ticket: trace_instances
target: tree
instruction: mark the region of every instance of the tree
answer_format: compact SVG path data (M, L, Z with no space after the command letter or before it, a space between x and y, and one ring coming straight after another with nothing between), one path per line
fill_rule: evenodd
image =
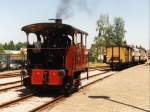
M127 44L126 43L126 41L124 39L125 32L124 25L125 23L121 17L115 17L112 25L109 20L109 16L107 15L101 15L99 19L98 19L96 23L97 23L97 29L96 27L97 35L94 40L94 48L91 49L93 49L93 53L96 58L98 58L95 60L99 60L98 59L99 54L100 56L104 54L105 50L105 47L110 46L121 45L119 46Z
M26 48L27 44L26 42L22 43L23 42L18 42L15 46L16 51L17 50L20 50L22 48Z
M3 45L1 43L0 45L0 53L3 53L4 51Z
M124 24L125 24L124 20L120 17L115 17L114 20L114 24L113 25L114 29L113 33L114 31L114 38L115 44L120 46L124 44L124 37L125 33Z
M8 50L8 44L6 42L3 44L3 48L6 50Z
M109 21L109 16L107 15L101 15L97 22L97 26L96 30L98 34L97 35L95 38L94 43L95 48L94 52L93 52L96 58L98 58L95 60L98 60L99 55L100 56L100 60L101 60L101 56L104 52L104 47L110 45L112 43L113 31L112 27Z
M15 46L13 41L11 40L8 44L8 50L15 50Z
M7 43L5 42L4 44L0 44L2 48L1 49L3 48L5 50L20 50L22 48L26 48L27 44L26 42L19 42L15 44L13 41L11 41Z

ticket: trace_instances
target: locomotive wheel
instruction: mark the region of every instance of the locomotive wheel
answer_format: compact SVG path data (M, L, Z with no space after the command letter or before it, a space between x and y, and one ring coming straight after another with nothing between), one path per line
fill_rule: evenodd
M31 83L30 85L30 81L29 77L25 78L23 80L23 85L27 87L30 87Z
M80 84L81 86L80 75L81 73L80 72L74 75L76 76L74 77L75 81L75 88L74 86L75 91L78 91L79 89Z
M62 91L65 96L68 96L72 93L73 89L73 78L68 79L68 78L64 81L63 90Z

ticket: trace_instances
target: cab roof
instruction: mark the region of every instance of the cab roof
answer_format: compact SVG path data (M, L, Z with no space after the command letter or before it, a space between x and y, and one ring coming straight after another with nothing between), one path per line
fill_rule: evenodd
M27 34L32 33L40 33L47 34L53 32L57 31L55 30L68 34L73 35L78 33L86 35L88 35L88 33L79 29L76 28L70 25L59 23L35 23L37 24L33 24L22 27L22 31L26 32Z

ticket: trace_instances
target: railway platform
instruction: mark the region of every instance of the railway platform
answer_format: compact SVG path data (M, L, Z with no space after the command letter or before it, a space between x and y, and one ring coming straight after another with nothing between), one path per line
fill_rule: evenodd
M150 66L145 64L141 65L140 65L129 68L107 78L82 90L79 92L74 94L70 97L69 97L62 102L59 103L52 108L46 110L46 112L150 112L150 76L149 74L150 70Z

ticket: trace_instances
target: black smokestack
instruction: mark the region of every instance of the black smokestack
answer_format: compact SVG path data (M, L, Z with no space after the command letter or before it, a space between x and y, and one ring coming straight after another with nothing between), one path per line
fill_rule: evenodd
M54 21L55 23L62 24L62 19L49 19L47 20Z

